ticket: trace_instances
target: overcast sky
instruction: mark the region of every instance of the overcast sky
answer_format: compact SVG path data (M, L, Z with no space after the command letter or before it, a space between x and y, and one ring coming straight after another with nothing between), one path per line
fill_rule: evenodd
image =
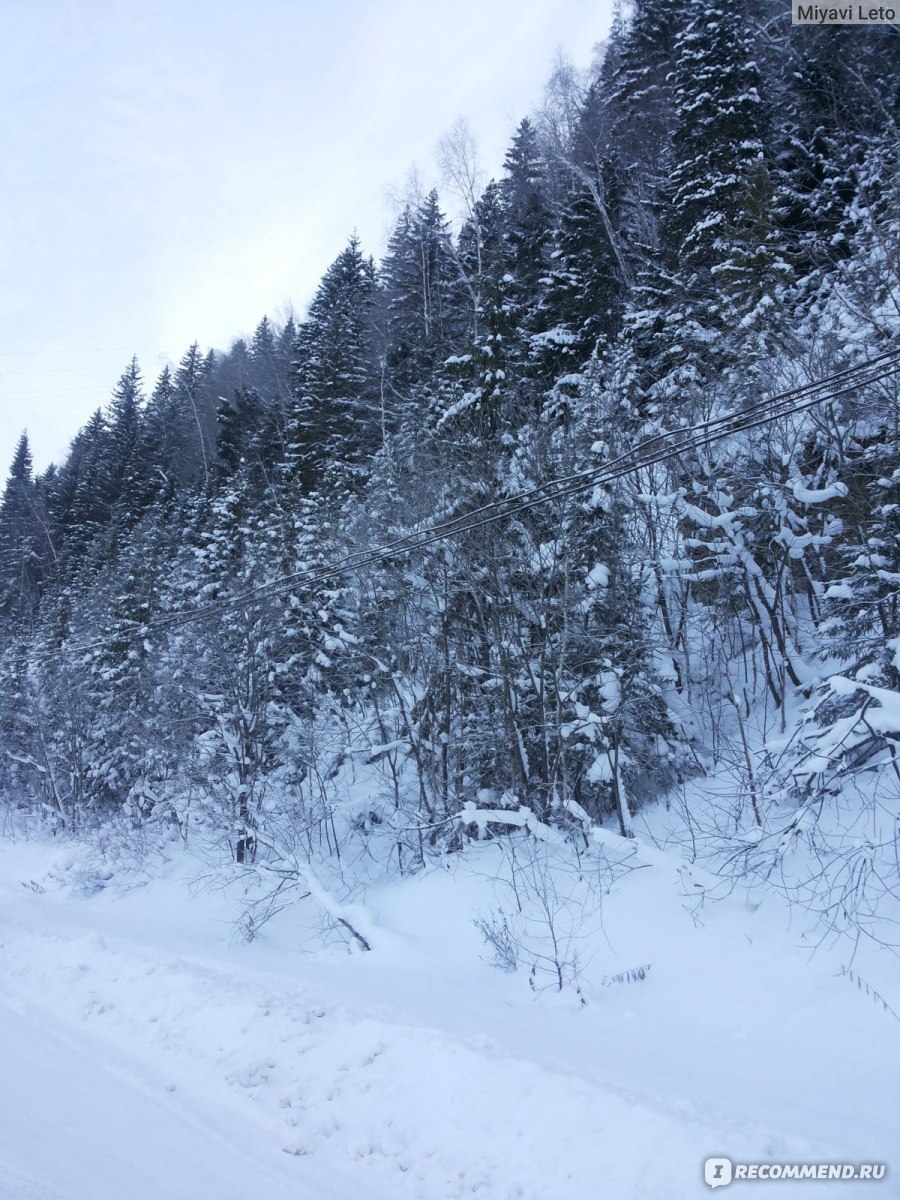
M177 361L191 341L221 349L253 329L264 312L277 319L291 306L302 314L320 277L355 229L368 252L380 255L391 220L387 192L401 188L414 165L429 184L437 180L435 145L461 115L468 119L488 171L496 174L516 122L536 105L559 50L583 68L611 23L610 0L298 0L0 0L0 471L4 479L19 435L27 427L38 468L64 458L71 438L93 409L104 404L133 352L150 387L166 361Z

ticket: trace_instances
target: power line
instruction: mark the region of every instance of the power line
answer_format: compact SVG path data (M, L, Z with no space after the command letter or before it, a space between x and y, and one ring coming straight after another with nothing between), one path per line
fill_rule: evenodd
M652 436L605 464L553 479L526 491L482 505L456 517L412 531L385 545L346 556L311 579L307 570L291 573L231 599L216 602L199 609L183 610L168 615L172 618L208 615L220 608L238 606L277 589L276 594L296 583L315 582L413 550L423 549L436 542L516 514L549 500L565 498L574 493L609 482L671 456L674 451L682 452L806 409L900 372L900 355L899 351L880 356L869 364L842 372L812 384L780 393L742 411ZM844 383L844 387L832 394L804 397L803 393L817 392L836 381ZM785 401L793 397L804 401L784 410ZM869 367L878 363L890 368L872 374ZM861 372L867 372L861 380L846 378ZM775 409L772 413L760 412L767 409Z
M287 574L233 597L163 614L144 623L132 622L133 630L143 635L176 627L248 605L274 599L300 585L308 587L393 558L475 530L549 502L565 499L591 488L599 487L672 457L806 411L815 406L900 374L900 351L892 351L805 385L791 388L741 410L651 436L605 464L553 479L518 494L485 504L454 517L409 532L381 546L344 555L324 568L305 569ZM69 647L72 652L85 653L108 644L108 638Z

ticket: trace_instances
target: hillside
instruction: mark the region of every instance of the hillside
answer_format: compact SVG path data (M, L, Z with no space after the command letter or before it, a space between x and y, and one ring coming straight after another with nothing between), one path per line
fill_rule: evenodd
M324 276L307 311L217 352L195 345L148 385L135 358L60 464L36 475L24 435L0 502L0 813L9 937L3 1015L22 1079L35 1063L30 1113L60 1077L94 1072L97 1102L114 1106L117 1085L98 1060L122 1058L123 1127L204 1125L196 1162L175 1148L183 1195L232 1195L206 1173L220 1131L251 1123L227 1145L271 1175L270 1194L446 1196L574 1198L603 1177L612 1196L691 1196L701 1189L703 1159L890 1163L890 1069L898 1063L900 742L900 27L792 27L780 6L637 0L585 81L558 70L540 108L518 124L501 171L451 227L436 191L410 200L377 264L353 236ZM124 1196L124 1173L95 1174L103 1137L85 1118L81 1179L27 1166L38 1150L22 1128L0 1152L22 1196ZM144 1194L160 1194L154 1156L141 1146ZM460 141L455 177L471 178ZM166 1080L190 1098L166 1102Z

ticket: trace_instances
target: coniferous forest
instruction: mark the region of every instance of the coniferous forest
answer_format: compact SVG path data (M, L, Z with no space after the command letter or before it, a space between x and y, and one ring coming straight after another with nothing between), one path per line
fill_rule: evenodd
M307 311L281 323L262 316L252 335L215 352L194 344L155 380L133 359L59 464L37 474L23 435L0 504L0 792L5 816L73 835L218 844L239 866L313 884L312 865L335 891L356 872L406 876L473 843L523 830L580 848L598 832L638 839L648 810L662 805L691 856L722 876L766 879L837 927L865 928L900 897L896 844L900 767L900 27L793 27L782 2L635 0L585 80L561 67L548 82L541 107L517 124L500 171L451 224L438 191L409 201L379 262L352 236L320 281ZM716 801L696 810L690 797L716 779ZM458 144L457 177L466 178L465 143Z

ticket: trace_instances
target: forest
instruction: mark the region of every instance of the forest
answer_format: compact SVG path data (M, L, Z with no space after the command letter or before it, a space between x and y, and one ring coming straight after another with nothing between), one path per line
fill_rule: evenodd
M793 26L781 1L634 0L585 77L561 64L548 81L541 105L517 124L498 178L477 187L463 126L445 144L447 191L410 196L379 262L352 236L320 281L306 313L260 323L224 351L194 345L152 381L133 358L59 463L38 474L23 434L0 500L0 829L27 825L97 842L218 846L224 866L266 878L267 907L248 919L247 935L291 887L315 895L361 947L367 939L341 906L368 880L409 876L487 840L530 838L582 862L595 849L642 839L648 812L664 810L671 841L724 881L751 880L779 890L831 927L886 937L900 899L900 199L900 27ZM488 918L484 934L502 959L504 922Z

